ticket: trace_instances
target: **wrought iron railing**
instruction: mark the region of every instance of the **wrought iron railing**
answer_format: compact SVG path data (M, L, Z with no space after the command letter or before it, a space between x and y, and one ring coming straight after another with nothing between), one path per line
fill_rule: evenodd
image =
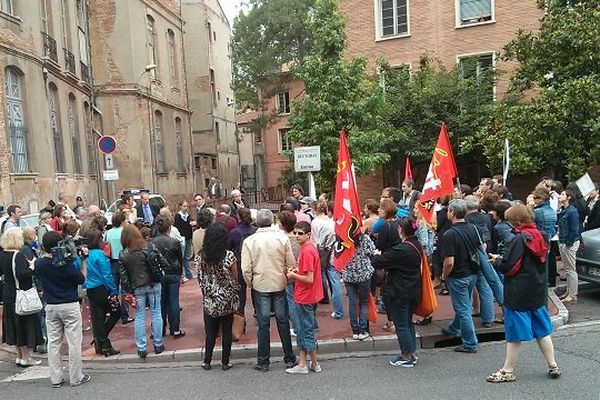
M63 48L65 60L65 64L67 71L71 72L72 74L76 75L76 68L75 57L73 53L72 53L68 50Z
M89 68L87 65L82 62L80 62L81 73L81 77L83 81L91 85L91 78Z
M49 57L54 62L58 63L57 43L56 42L52 37L47 34L43 32L42 33L43 43L44 55L45 57Z

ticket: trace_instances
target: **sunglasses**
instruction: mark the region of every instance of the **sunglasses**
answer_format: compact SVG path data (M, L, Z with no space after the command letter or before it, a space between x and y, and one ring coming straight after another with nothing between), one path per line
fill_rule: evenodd
M306 234L305 232L294 231L293 234L296 236L302 236Z

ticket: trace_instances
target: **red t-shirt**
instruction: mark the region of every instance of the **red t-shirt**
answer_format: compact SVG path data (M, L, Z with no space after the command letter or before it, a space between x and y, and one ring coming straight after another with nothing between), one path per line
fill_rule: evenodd
M323 292L323 287L321 277L321 265L318 251L312 242L309 242L301 247L298 262L298 275L307 275L308 272L313 272L313 283L306 283L296 280L294 284L294 302L298 304L316 304L324 297Z

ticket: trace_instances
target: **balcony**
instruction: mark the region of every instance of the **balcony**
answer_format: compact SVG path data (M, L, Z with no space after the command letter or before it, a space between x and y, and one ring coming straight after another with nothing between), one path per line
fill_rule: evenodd
M55 40L50 36L42 31L43 46L44 54L43 52L44 57L48 57L51 60L58 64L58 60L57 45Z
M63 48L65 61L66 70L74 75L76 75L76 68L75 57L73 53L72 53L68 50Z
M81 79L89 85L91 85L91 78L88 66L82 62L80 62L81 74Z

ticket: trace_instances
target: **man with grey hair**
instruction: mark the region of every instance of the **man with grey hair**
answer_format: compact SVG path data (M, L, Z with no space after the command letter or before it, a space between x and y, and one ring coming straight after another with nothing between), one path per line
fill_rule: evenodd
M75 219L77 217L76 216L75 212L71 209L68 203L69 201L69 196L68 194L64 192L60 192L58 195L58 201L56 205L61 205L65 206L67 214L68 217L71 218Z
M448 208L448 218L453 224L451 228L447 230L443 237L441 253L443 260L443 274L446 279L446 284L450 294L455 316L453 321L446 327L442 328L442 332L449 336L460 336L463 344L455 348L456 352L471 353L477 353L477 340L472 316L473 290L476 284L479 271L478 265L471 260L469 249L476 249L480 243L476 230L472 225L465 222L467 207L465 200L455 199L450 202Z
M231 215L231 206L226 204L222 204L220 208L219 214L215 217L215 223L223 223L226 229L230 232L237 227L237 219Z
M82 221L81 226L79 232L79 234L81 237L85 236L86 231L89 229L94 219L103 215L100 209L97 205L90 205L87 209L86 216L86 220Z
M240 190L235 189L231 193L232 203L229 205L231 210L231 216L237 219L237 213L238 209L243 208L249 208L249 204L248 203L242 196L242 194Z
M286 368L293 368L296 363L296 358L293 352L291 341L287 298L285 290L288 282L286 275L288 271L296 268L296 263L288 236L281 230L273 224L273 213L266 209L260 209L257 214L258 230L243 241L241 256L241 267L244 280L251 289L255 305L258 322L258 345L256 370L268 372L270 363L270 320L271 310L274 310L279 334L283 349Z

